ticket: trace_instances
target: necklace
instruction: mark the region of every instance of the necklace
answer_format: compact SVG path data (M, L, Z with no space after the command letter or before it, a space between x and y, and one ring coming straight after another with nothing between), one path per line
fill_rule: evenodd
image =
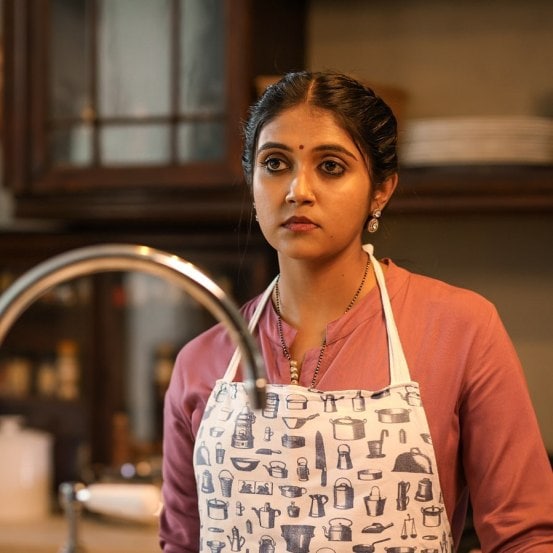
M301 370L296 360L292 359L290 352L284 338L280 305L280 300L279 283L280 275L275 284L275 308L277 315L277 325L280 342L283 354L289 363L290 369L290 379L292 385L298 385ZM367 260L361 282L353 297L344 312L347 313L353 306L357 300L365 284L370 263L370 257L367 256ZM327 346L326 336L325 334L320 350L310 387L314 387L320 370L323 357Z

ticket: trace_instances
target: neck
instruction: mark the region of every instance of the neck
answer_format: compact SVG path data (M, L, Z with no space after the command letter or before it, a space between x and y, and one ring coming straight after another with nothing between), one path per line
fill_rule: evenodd
M288 259L280 260L280 273L279 286L282 318L297 329L310 325L323 328L331 321L342 315L348 306L359 287L367 264L368 258L366 252L360 250L339 261L333 260L311 264L301 261ZM374 274L370 266L365 282L356 300L356 304L375 285Z

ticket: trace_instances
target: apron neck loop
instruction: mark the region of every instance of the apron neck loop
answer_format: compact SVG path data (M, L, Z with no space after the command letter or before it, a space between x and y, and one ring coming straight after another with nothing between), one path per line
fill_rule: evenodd
M402 382L410 382L410 374L395 322L382 268L373 254L374 248L372 244L364 244L363 249L370 257L380 294L383 308L387 334L390 370L390 384L393 385ZM255 330L263 310L270 299L275 285L278 279L277 275L263 293L249 322L248 329L252 334ZM223 381L230 382L234 380L241 357L239 348L236 348L223 377Z

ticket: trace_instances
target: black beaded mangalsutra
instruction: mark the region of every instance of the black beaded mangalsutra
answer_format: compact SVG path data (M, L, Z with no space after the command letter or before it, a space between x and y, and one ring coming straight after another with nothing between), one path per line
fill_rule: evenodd
M290 380L292 385L298 385L301 371L296 360L292 359L290 352L284 338L280 305L279 278L275 285L275 308L277 315L277 326L282 350L285 357L288 361L290 366ZM353 306L357 300L365 284L370 264L370 257L367 257L367 262L365 266L364 273L361 282L352 299L344 312L347 313ZM327 344L326 337L323 340L311 383L311 389L315 386L320 369L322 361Z

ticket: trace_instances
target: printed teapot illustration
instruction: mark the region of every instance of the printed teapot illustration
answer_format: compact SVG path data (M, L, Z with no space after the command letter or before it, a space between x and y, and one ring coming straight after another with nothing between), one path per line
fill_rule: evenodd
M420 394L417 388L412 386L405 386L405 393L398 392L402 399L407 402L408 405L413 406L420 406L421 402Z

